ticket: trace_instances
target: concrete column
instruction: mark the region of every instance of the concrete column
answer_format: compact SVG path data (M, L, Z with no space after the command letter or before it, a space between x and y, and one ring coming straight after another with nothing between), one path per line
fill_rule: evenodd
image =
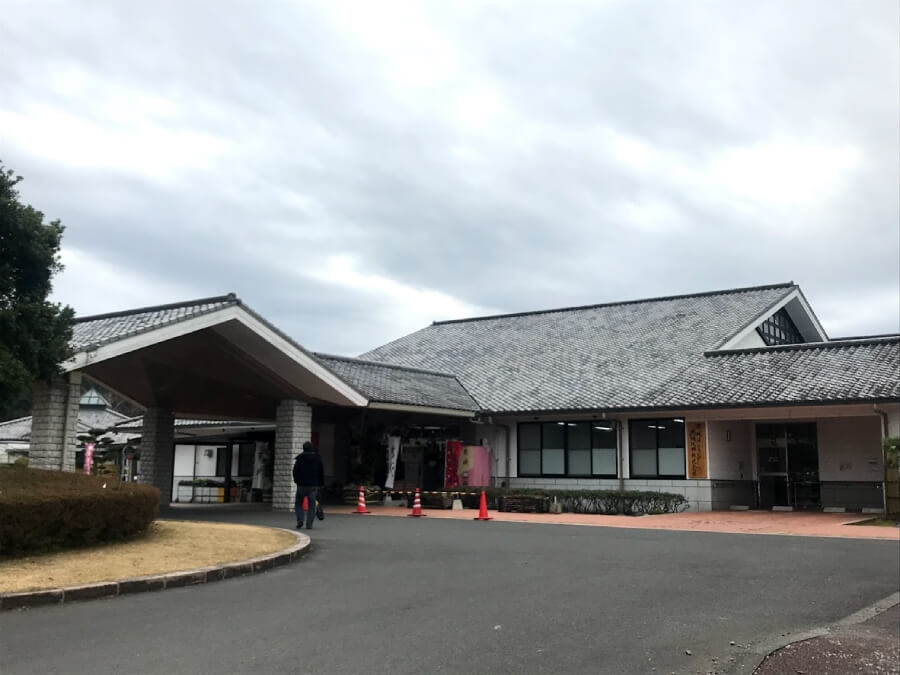
M78 442L76 436L82 376L80 372L74 372L56 379L51 383L38 382L34 385L32 408L32 425L29 454L29 466L41 469L71 471L75 471L75 454Z
M149 408L144 412L140 451L140 482L153 485L160 490L160 504L168 504L172 498L172 490L174 455L174 418L171 411L160 408Z
M273 510L294 510L295 489L292 476L293 463L296 456L302 452L303 443L311 440L312 410L306 403L294 400L285 400L280 403L276 412L276 421L273 488Z

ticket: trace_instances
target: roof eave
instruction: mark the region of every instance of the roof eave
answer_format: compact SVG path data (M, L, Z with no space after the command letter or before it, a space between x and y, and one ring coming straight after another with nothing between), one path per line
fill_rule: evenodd
M467 418L472 418L480 411L450 408L435 406L427 406L379 401L369 401L368 409L378 410L438 415Z
M514 416L519 417L532 416L592 414L648 413L682 411L736 409L745 408L830 406L837 405L900 403L900 396L887 396L883 397L852 397L829 399L814 399L731 402L702 404L670 404L662 406L631 406L534 410L479 410L480 416Z

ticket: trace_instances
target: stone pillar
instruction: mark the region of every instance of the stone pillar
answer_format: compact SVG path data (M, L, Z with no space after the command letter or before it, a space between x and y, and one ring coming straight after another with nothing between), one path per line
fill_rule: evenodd
M36 383L33 390L32 413L32 425L29 454L29 466L41 469L71 471L75 471L75 453L79 442L76 437L82 375L78 371L59 377L49 384L42 382Z
M279 405L276 412L276 423L274 461L273 496L273 510L294 510L295 487L292 476L294 457L302 452L303 443L311 440L312 410L306 403L294 400L284 400Z
M171 411L160 408L149 408L144 412L140 451L140 482L156 486L160 491L160 501L164 506L171 501L172 495L174 452L174 418Z

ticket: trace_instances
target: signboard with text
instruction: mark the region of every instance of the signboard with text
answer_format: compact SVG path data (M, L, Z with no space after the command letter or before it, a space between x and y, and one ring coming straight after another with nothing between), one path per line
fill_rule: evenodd
M706 426L704 422L691 422L687 424L688 466L688 473L687 478L692 479L704 479L708 478L708 464L706 434Z

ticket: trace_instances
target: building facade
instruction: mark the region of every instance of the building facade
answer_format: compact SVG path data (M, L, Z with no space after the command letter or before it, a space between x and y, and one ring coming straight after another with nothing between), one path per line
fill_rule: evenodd
M64 424L73 378L88 377L146 408L140 428L141 479L159 486L164 501L177 497L175 448L179 425L197 419L267 426L271 433L273 507L290 509L294 499L289 467L303 443L327 427L330 446L322 449L331 482L353 482L360 435L376 427L411 441L421 452L404 460L422 471L435 463L435 450L450 439L491 449L493 483L513 486L649 490L684 493L693 509L744 508L880 509L884 503L884 437L900 434L900 335L829 339L798 286L783 284L436 323L355 358L310 353L231 295L78 319L73 346L77 355L65 365L70 380L36 393L35 417L50 430L35 463L50 468L64 468L72 434Z

